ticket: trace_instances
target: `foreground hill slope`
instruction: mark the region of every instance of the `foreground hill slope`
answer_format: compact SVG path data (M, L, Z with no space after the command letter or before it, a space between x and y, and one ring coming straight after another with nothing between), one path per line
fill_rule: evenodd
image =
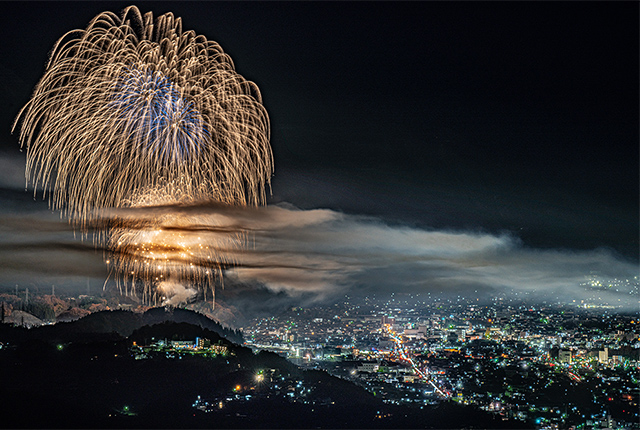
M483 412L449 402L428 408L386 405L380 398L349 382L316 370L304 371L278 355L263 351L256 353L225 338L218 331L188 322L166 321L170 312L160 309L141 317L121 312L104 312L58 328L46 327L31 330L3 327L0 336L4 346L0 351L0 416L4 428L460 428L512 428L523 424L498 420ZM197 350L157 346L158 339L193 340L197 337L207 339L213 347ZM198 316L177 312L177 319L194 319L209 325ZM155 324L139 326L145 321L160 321ZM13 335L20 343L6 342Z

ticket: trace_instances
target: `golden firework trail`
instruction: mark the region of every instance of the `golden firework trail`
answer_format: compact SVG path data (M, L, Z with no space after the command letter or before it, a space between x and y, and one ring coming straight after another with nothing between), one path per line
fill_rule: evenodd
M33 94L14 122L13 129L19 128L19 142L27 151L26 178L36 193L39 186L51 206L83 230L103 218L106 209L215 200L229 205L263 205L273 169L269 119L257 86L237 73L231 59L217 43L191 31L183 31L181 19L169 13L154 18L150 12L143 15L134 5L124 9L120 16L110 12L101 13L90 22L86 29L67 32L53 47L46 69ZM127 260L125 249L136 243L140 230L127 233L118 221L98 236L121 261L116 266L134 276L141 275L147 289L151 281L143 268ZM168 271L169 276L190 279L197 278L198 269L187 277L181 264L193 267L187 259L174 261L177 268ZM156 219L159 226L167 220ZM147 226L155 221L144 219Z
M201 289L206 300L208 288L214 298L216 281L222 283L222 270L234 264L233 255L247 242L243 229L230 227L230 220L223 215L192 210L193 200L184 192L185 186L180 182L163 184L125 202L126 209L116 210L107 216L109 228L106 247L108 251L107 262L110 274L114 275L117 287L127 295L137 295L136 291L140 286L143 303L158 303L171 298L166 286L170 284L188 285L191 290Z

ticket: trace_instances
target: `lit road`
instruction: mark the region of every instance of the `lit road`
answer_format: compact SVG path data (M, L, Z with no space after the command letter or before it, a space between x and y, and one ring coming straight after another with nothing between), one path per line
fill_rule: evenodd
M446 392L440 388L434 383L429 371L425 366L426 373L419 369L413 360L409 355L400 337L393 331L389 325L385 324L384 327L385 330L394 341L396 345L397 350L402 360L408 362L412 367L414 371L418 376L431 384L436 392L440 395L447 398L451 396L450 392Z

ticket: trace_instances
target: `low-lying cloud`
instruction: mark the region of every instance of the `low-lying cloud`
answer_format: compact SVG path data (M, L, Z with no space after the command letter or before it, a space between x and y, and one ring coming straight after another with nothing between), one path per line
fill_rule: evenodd
M390 225L377 218L348 215L325 209L299 210L287 204L260 208L242 208L206 203L192 206L179 205L118 210L108 214L122 220L152 219L168 213L182 220L178 226L166 225L162 227L180 231L185 238L197 236L199 241L208 244L220 258L212 263L196 253L191 257L195 265L214 265L218 262L233 262L225 273L230 282L265 286L274 292L284 292L290 296L329 298L353 292L408 292L412 293L447 292L475 295L507 291L535 292L541 296L580 299L590 295L613 304L634 307L638 305L638 263L622 259L609 250L599 249L588 251L528 249L518 238L508 234L496 235L481 232L428 230L399 225ZM59 285L62 279L105 279L106 273L102 250L96 249L90 237L83 241L65 221L56 220L50 212L22 216L3 216L0 220L0 281L6 285L44 277L49 281L55 277ZM169 289L186 297L193 295L192 288L176 284ZM601 287L595 288L587 282L591 276L605 281ZM240 239L228 240L229 235ZM132 221L131 226L142 225Z

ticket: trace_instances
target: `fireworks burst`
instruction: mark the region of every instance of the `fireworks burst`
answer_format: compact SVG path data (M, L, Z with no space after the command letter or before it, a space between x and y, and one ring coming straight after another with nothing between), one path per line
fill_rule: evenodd
M236 73L231 59L218 44L190 31L183 31L181 20L168 13L154 19L152 13L141 14L135 6L125 8L120 17L110 12L101 13L92 20L86 29L68 32L55 44L45 71L31 98L16 118L14 129L20 124L19 141L27 150L26 179L37 189L41 187L51 206L83 229L104 218L105 209L215 200L230 205L259 205L266 201L265 189L273 171L273 160L269 140L269 120L257 86ZM127 231L121 222L99 235L116 257L118 271L141 279L147 287L156 280L156 273L146 271L147 257L141 265L127 257L136 246L178 248L177 238L165 235L157 242L150 239L147 230L167 224L166 218L144 219L145 227ZM173 259L167 256L169 262L163 270L174 278L191 280L208 276L211 267L205 265L195 269L188 257ZM141 240L140 234L147 234L147 243ZM186 220L172 222L182 226Z
M234 263L232 256L245 242L245 235L241 229L229 228L229 220L221 214L192 213L187 210L194 201L184 191L184 183L166 183L125 202L127 209L116 211L111 217L107 217L110 226L107 247L110 251L108 262L110 273L114 274L118 288L126 294L136 295L137 286L142 286L143 302L154 303L170 300L172 295L169 286L188 285L187 289L202 288L206 301L207 287L211 287L211 293L215 294L214 286L216 281L222 281L222 270Z

